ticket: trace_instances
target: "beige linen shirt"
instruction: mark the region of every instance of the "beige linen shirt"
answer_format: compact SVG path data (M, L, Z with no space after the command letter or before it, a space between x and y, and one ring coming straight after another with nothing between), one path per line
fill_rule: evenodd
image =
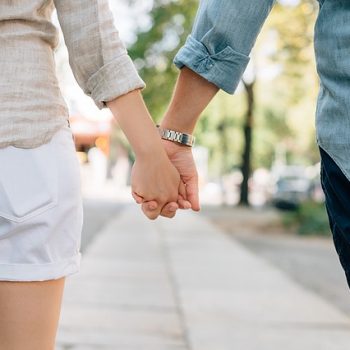
M114 25L112 13L107 0L0 0L0 149L10 145L22 148L33 148L45 143L63 126L67 124L68 109L60 90L56 75L54 51L58 44L59 36L57 29L50 19L55 6L69 56L69 62L76 80L85 93L92 98L99 109L106 108L106 102L135 89L145 87L144 82L139 76L122 42Z

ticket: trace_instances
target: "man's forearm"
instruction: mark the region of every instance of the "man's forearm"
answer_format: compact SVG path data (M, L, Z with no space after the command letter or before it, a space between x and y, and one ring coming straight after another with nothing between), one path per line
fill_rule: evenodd
M162 127L191 134L194 130L197 122L200 115L218 91L218 87L192 71L186 67L181 70L170 105L161 123Z
M175 57L174 62L181 70L171 104L161 124L163 127L189 133L193 132L197 121L201 113L220 89L232 94L236 88L249 60L248 56L256 40L258 34L276 0L247 0L243 2L239 0L218 0L214 1L202 1L191 35Z

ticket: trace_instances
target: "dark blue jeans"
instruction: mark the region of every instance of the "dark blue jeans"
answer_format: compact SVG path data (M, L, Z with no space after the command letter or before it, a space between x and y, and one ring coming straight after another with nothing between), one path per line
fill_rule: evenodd
M342 266L345 272L348 284L350 288L350 182L330 156L320 147L321 163L321 182L325 197L326 207L329 219L330 226L333 236L333 240Z

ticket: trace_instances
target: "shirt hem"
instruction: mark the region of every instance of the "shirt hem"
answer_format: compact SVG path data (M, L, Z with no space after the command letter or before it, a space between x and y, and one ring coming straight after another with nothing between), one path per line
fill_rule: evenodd
M30 138L19 140L12 140L0 142L0 149L2 149L10 146L18 148L29 149L31 149L39 147L50 142L56 133L60 131L63 128L68 125L69 118L66 118L63 122L51 130L51 129L47 130L46 132L39 136L35 138Z
M343 150L349 150L350 146L350 144L344 144L346 143L338 144L328 144L323 142L318 139L317 142L318 146L325 152L326 152L339 168L343 174L347 179L350 183L350 174L342 165L340 161L334 156L330 150L331 149L338 150L336 151Z

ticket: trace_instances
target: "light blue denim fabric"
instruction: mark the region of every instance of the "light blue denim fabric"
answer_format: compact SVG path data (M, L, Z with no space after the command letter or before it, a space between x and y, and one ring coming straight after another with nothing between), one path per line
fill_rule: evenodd
M186 66L231 95L234 92L249 61L249 55L263 24L268 16L275 2L274 0L202 0L196 18L192 32L185 44L175 57L174 62L178 68ZM315 46L317 69L320 79L320 91L317 105L316 124L317 143L329 154L350 181L350 0L319 0L320 9L315 29Z

